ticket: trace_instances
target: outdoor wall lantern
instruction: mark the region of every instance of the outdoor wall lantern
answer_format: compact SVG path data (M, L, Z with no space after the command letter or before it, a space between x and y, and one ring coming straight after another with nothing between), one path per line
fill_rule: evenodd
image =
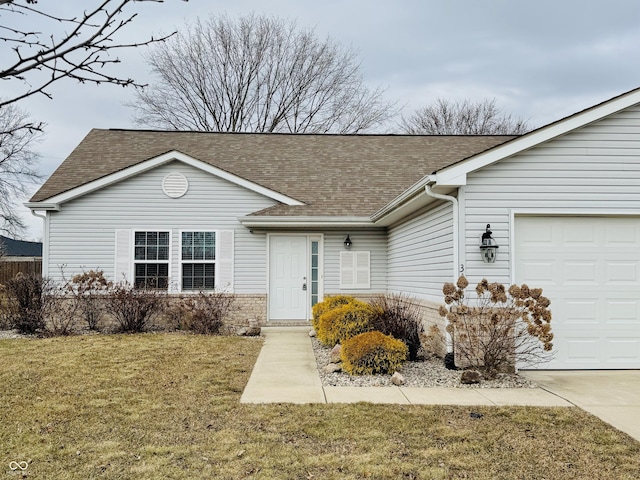
M346 240L345 238L344 243L345 249L350 249L352 245L352 242L349 235L347 235Z
M480 247L481 252L484 263L494 263L496 259L497 251L499 247L496 242L491 236L492 232L490 229L490 224L487 224L486 231L482 235Z

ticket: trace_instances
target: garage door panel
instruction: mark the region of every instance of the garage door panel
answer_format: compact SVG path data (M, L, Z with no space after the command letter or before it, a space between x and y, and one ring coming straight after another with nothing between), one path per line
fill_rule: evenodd
M590 363L598 361L599 351L599 340L596 336L589 338L567 338L564 343L566 347L566 360L573 362L584 362L582 363L590 362Z
M640 368L640 219L635 217L542 217L517 217L515 223L515 279L517 283L526 283L532 287L540 287L551 300L552 324L554 334L555 358L546 368L606 369L611 368Z
M640 264L638 262L618 261L607 261L605 264L605 279L610 284L616 283L617 284L628 284L637 285L639 281L640 277L638 274Z
M521 263L521 267L526 278L531 279L528 281L553 285L555 282L554 278L557 278L557 275L554 275L555 264L551 262L541 261L532 259L530 260L525 260Z
M579 225L573 225L569 227L562 225L562 245L566 247L580 247L597 246L599 241L598 234L594 225L584 224Z
M626 324L631 325L637 325L639 321L638 316L638 302L634 300L607 300L605 303L606 306L605 321L607 325L615 324L622 325Z
M607 344L607 350L612 352L609 359L611 363L620 362L632 362L640 356L640 340L621 337L619 338L606 338L605 341Z
M593 299L581 298L564 298L554 302L552 299L552 324L558 322L554 322L555 318L553 311L553 305L559 305L561 311L566 312L562 320L563 327L566 324L571 325L571 330L581 325L584 326L592 326L598 324L599 309L599 302Z
M607 228L605 232L605 244L618 246L623 245L640 247L640 237L638 227L637 225L629 224L614 223Z
M595 261L569 261L562 264L563 278L564 282L569 284L578 285L587 284L594 285L598 285L597 272L597 265Z

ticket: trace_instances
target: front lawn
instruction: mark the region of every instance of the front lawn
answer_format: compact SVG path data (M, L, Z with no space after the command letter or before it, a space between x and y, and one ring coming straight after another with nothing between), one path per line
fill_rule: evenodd
M0 340L0 472L8 478L61 479L323 479L601 479L630 479L640 477L640 444L578 408L509 408L429 406L337 405L239 405L239 399L261 345L258 339L167 334L89 335L63 338ZM10 470L20 461L29 461L27 470Z

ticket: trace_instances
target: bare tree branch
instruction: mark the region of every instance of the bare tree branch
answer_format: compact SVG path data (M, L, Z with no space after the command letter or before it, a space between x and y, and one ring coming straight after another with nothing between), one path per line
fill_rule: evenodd
M16 235L24 229L24 225L17 211L17 203L27 191L28 187L41 179L36 169L38 157L33 151L33 147L41 137L42 124L32 121L27 114L14 105L7 105L0 109L0 232Z
M18 82L23 88L13 89L13 95L0 101L0 108L36 94L42 94L51 98L46 88L63 78L98 84L107 83L123 86L143 86L132 79L110 74L103 68L121 61L111 54L124 48L133 48L163 42L174 34L132 43L118 43L117 38L118 33L133 22L137 14L124 13L128 4L134 2L159 2L163 0L100 0L95 6L72 18L65 18L37 6L37 0L0 0L0 44L10 49L1 58L8 59L12 56L13 60L2 65L0 72L0 79ZM18 28L20 18L42 17L50 21L51 31L46 33ZM70 28L59 34L54 33L61 25Z
M432 104L419 109L407 118L403 117L399 125L403 133L412 134L455 135L518 135L523 134L530 130L526 121L520 118L515 118L508 114L504 114L497 104L495 99L488 99L478 102L474 102L470 100L464 100L455 102L440 98Z
M364 84L355 52L341 47L330 39L320 40L309 30L298 30L295 23L264 16L252 15L233 20L226 16L213 17L188 26L164 43L155 45L146 58L158 80L147 88L136 92L137 100L128 105L135 109L135 121L141 125L182 130L317 133L356 133L377 127L397 113L394 104L384 101L382 89L369 90Z

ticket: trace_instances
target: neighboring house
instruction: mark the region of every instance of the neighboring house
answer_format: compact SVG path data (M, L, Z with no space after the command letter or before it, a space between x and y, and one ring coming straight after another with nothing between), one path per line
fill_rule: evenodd
M45 212L44 273L55 278L61 264L71 272L100 267L110 279L124 278L138 285L153 283L177 292L215 287L236 293L246 318L257 318L262 322L309 319L311 306L328 294L349 293L365 298L384 292L405 292L422 300L426 321L443 325L436 311L442 299L441 286L463 272L473 285L482 278L507 284L523 283L542 288L551 299L557 355L550 368L640 368L640 88L519 137L479 136L311 135L92 130L27 204L32 210ZM499 246L495 263L484 263L479 246L488 223Z
M0 258L4 261L30 261L42 259L42 242L37 242L25 241L13 239L0 235Z
M0 275L0 284L13 277L20 272L27 274L40 274L42 269L42 243L17 240L0 235Z

